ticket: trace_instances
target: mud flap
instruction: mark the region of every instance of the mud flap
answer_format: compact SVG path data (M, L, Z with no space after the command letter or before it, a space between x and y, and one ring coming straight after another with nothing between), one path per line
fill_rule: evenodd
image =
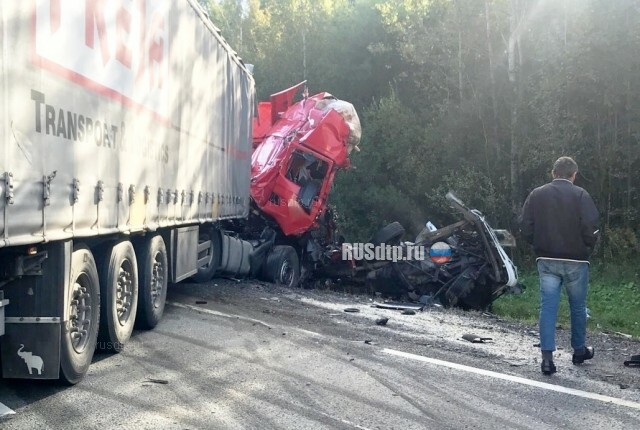
M60 367L60 345L61 327L59 318L40 318L40 322L30 318L23 318L27 321L13 321L21 318L8 318L5 327L6 331L1 343L2 375L5 378L44 379L58 379Z
M72 249L72 241L60 241L38 246L38 251L45 253L45 258L29 271L3 287L5 297L10 303L5 310L5 334L0 339L0 355L2 363L2 376L6 378L55 379L59 378L60 362L60 344L63 318L68 317L64 312L69 280L70 260Z

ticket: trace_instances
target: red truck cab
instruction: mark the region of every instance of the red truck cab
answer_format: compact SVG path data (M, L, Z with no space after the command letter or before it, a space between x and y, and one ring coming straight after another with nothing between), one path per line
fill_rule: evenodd
M318 219L326 210L328 196L337 171L349 167L349 152L356 147L360 138L360 124L355 110L351 104L338 100L328 93L323 92L310 97L304 96L300 102L292 104L293 98L305 83L303 82L293 87L271 96L270 101L258 104L258 116L254 120L253 140L254 144L251 167L251 196L262 212L275 220L285 236L298 236L318 227Z

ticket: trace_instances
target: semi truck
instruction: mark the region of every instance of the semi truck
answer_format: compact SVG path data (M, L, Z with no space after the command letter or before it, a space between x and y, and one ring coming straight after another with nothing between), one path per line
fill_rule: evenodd
M57 379L66 384L76 384L85 376L96 348L116 352L123 350L135 327L151 330L162 319L169 284L189 279L205 283L218 273L234 277L257 277L291 287L320 278L348 279L402 286L402 292L426 294L469 307L484 307L517 283L516 271L495 233L479 213L464 209L465 221L420 235L415 242L428 247L445 239L456 249L450 262L437 265L428 262L405 267L389 261L360 262L344 258L344 239L340 236L328 200L336 174L350 166L349 154L360 145L360 122L353 106L325 92L309 96L304 81L254 105L254 80L249 69L226 42L195 0L159 1L137 0L33 0L26 2L0 1L0 29L2 35L0 119L0 358L3 378ZM399 244L405 230L395 222L372 235L372 244ZM402 273L401 283L393 276Z
M261 238L253 242L224 234L218 227L223 220L245 219L249 216L251 140L254 105L254 79L244 63L224 40L195 0L165 1L131 0L37 0L0 2L0 23L2 37L0 115L0 351L3 378L59 379L68 384L78 383L88 370L96 347L117 352L123 348L135 327L153 328L163 315L168 283L190 278L205 279L215 272L247 273ZM266 258L265 246L258 253Z
M240 278L252 276L294 287L302 275L336 257L335 226L327 201L336 172L349 166L349 154L360 142L360 123L352 105L323 92L294 103L305 82L289 88L254 107L254 80L249 69L226 42L195 0L164 1L132 0L35 0L27 2L0 2L2 34L0 128L0 346L3 378L57 379L73 385L85 376L96 348L121 352L136 327L151 329L162 319L168 284L190 279L205 283L218 273Z

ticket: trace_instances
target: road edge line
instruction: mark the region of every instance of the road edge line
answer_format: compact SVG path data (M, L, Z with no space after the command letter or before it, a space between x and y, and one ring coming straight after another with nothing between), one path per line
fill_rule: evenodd
M501 373L473 367L451 362L390 349L384 348L383 353L440 366L485 376L517 383L575 396L618 405L640 410L640 403L632 401L566 387Z
M272 327L266 323L262 321L255 319L238 315L229 314L200 307L171 301L166 301L167 306L168 305L203 313L216 316L232 319L236 319L245 321L261 325L267 328L271 329Z

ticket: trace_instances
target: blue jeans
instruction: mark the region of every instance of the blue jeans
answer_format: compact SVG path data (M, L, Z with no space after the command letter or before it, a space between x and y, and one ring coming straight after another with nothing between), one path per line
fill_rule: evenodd
M586 335L586 303L589 275L589 264L585 262L578 262L540 259L537 264L540 282L540 315L539 326L541 351L555 351L555 330L562 285L566 290L570 308L571 330L571 345L574 350L581 351L585 345Z

